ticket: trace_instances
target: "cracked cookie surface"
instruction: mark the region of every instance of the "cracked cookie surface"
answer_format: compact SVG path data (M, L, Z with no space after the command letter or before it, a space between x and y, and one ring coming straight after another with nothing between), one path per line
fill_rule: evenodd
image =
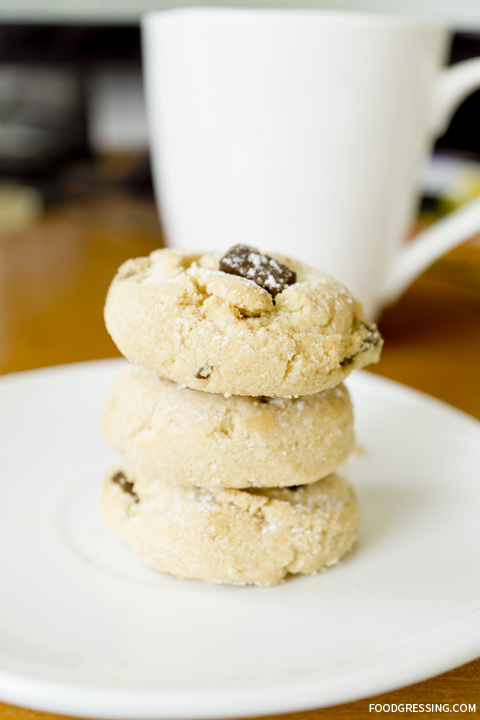
M101 492L101 506L108 527L145 565L178 577L228 584L269 586L281 582L287 574L311 574L335 564L354 544L358 531L358 509L352 489L344 479L335 474L314 483L300 487L240 490L226 489L185 488L157 481L137 470L120 471L133 488L133 492L127 492L112 478L120 472L116 468L105 478Z
M191 254L166 249L153 252L149 257L130 260L121 266L109 289L104 311L107 328L118 348L131 362L145 366L157 374L187 387L211 393L258 396L287 397L313 394L338 385L351 371L379 360L382 340L375 326L367 321L359 304L343 285L328 276L298 262L275 253L270 256L293 270L297 280L273 296L267 290L248 278L224 272L219 269L222 255L213 253Z
M346 459L353 446L353 410L348 391L344 385L298 399L233 396L226 398L181 387L171 381L159 378L150 371L137 366L126 365L118 375L107 397L102 414L102 428L107 442L131 463L164 478L175 484L219 488L271 487L292 485L292 477L298 485L314 482L336 470Z

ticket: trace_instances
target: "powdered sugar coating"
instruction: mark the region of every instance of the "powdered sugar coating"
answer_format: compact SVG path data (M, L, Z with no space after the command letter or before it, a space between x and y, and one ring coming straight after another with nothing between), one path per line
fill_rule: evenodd
M352 547L358 532L358 509L352 490L343 478L333 475L299 489L229 490L225 489L214 491L202 488L182 488L157 479L155 483L136 469L125 472L140 500L136 502L107 476L102 487L101 502L105 519L111 531L133 550L144 564L179 577L199 579L217 583L271 585L278 583L289 573L311 574L334 564Z
M191 388L208 392L242 395L295 396L313 394L337 385L354 369L379 360L382 339L371 342L373 327L367 322L359 305L345 288L333 279L294 260L272 253L272 257L295 270L297 281L275 296L275 305L271 294L251 280L219 271L220 254L211 253L202 255L169 250L158 250L147 257L128 261L120 269L109 290L105 310L107 328L122 353L132 362L143 365L159 375ZM204 367L213 368L208 377L197 376Z
M353 446L353 410L347 389L344 385L299 399L233 396L227 398L180 387L170 381L159 378L148 370L129 365L120 372L109 393L102 414L102 429L109 444L130 462L160 477L168 477L171 483L216 488L277 487L314 482L336 470L346 459Z

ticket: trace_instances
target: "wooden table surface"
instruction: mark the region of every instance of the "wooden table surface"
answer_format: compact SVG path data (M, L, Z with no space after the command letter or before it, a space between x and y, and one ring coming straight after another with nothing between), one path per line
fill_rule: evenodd
M80 189L65 201L56 203L20 231L0 235L0 372L4 373L49 365L114 356L117 352L103 326L102 310L106 289L117 267L126 258L147 253L163 243L152 200L131 196L112 180L123 166L110 162L101 166L101 182L96 184L84 179ZM480 241L474 239L445 257L422 276L394 306L386 310L380 320L385 346L382 362L371 371L423 390L480 419ZM480 659L450 672L409 687L375 697L377 703L474 703L480 712ZM291 720L332 720L368 717L371 698L344 705L290 715ZM0 720L49 720L57 716L3 704L0 697Z

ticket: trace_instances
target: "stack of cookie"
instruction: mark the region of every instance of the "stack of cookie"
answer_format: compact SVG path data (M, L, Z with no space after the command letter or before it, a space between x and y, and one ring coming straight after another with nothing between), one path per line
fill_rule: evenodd
M292 259L266 256L247 246L235 246L223 256L158 250L146 258L131 259L121 266L110 288L105 309L106 326L118 347L131 363L121 371L108 396L101 421L106 440L127 459L125 467L113 470L103 482L101 500L107 525L146 565L174 575L220 583L274 585L290 573L314 573L337 562L353 546L358 530L358 511L352 489L335 471L345 461L353 446L353 413L349 394L342 381L351 371L379 359L382 341L376 327L366 320L358 303L339 282Z

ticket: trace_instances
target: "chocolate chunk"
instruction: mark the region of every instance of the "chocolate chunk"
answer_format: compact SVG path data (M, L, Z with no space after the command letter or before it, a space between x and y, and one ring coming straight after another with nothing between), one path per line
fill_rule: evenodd
M340 366L342 367L346 367L353 363L358 354L358 353L345 358L340 362Z
M251 280L269 292L273 298L286 287L296 282L296 273L289 267L266 255L259 253L256 249L243 245L236 245L229 249L220 261L219 268L223 272L240 276Z
M135 499L135 503L139 501L138 495L134 492L133 487L134 489L134 483L129 481L128 480L123 472L119 471L112 478L112 482L118 484L122 490L126 493L131 495Z
M294 486L289 486L285 489L287 489L291 491L295 491L301 487L302 486L296 485L292 485Z
M360 325L367 331L367 336L363 342L361 347L360 352L367 350L370 346L376 346L380 342L381 336L378 330L375 325L367 325L365 322Z
M362 353L368 350L370 347L378 345L381 339L381 335L375 325L369 325L361 322L360 327L367 331L367 337L363 340L358 352L343 359L340 363L340 367L346 367L354 362L355 359Z
M256 399L261 403L265 404L269 403L272 399L271 397L263 396L258 396Z
M208 378L211 374L213 370L212 366L207 365L198 369L196 373L195 374L195 378L200 379L204 379Z

